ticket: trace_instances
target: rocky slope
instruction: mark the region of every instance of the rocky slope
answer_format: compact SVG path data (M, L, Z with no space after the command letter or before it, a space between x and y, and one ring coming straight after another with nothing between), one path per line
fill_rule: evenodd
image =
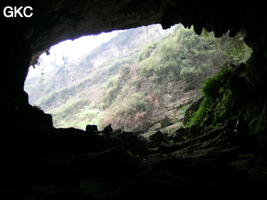
M126 64L133 64L142 48L150 42L158 40L171 33L174 28L164 31L159 24L147 27L140 27L142 28L128 30L120 34L115 38L97 48L89 54L84 56L80 59L75 60L62 66L55 66L55 70L47 73L42 77L28 79L25 85L25 89L29 93L31 104L40 106L46 112L56 115L61 115L67 109L73 106L73 104L78 105L77 109L63 116L56 117L55 124L56 127L69 127L71 126L83 129L90 121L90 115L87 119L83 118L78 121L72 122L71 118L75 115L79 115L79 111L81 113L93 104L102 96L104 86L111 76L118 74L122 66ZM91 109L92 111L99 110L99 106ZM64 118L68 118L66 123L64 122ZM40 79L43 82L40 84Z
M192 29L184 29L180 24L164 31L157 25L124 31L110 41L102 45L89 54L61 66L54 66L55 70L44 75L44 79L40 85L38 78L33 78L26 81L25 89L30 95L30 102L41 107L45 112L53 114L55 127L74 127L84 129L88 123L96 123L102 128L111 122L114 128L124 128L129 131L155 130L173 124L176 128L180 126L184 111L188 105L201 97L200 90L204 81L216 73L221 65L237 62L231 58L234 54L226 55L231 48L225 50L223 45L219 45L220 39L216 40L212 34L205 36L197 36ZM226 42L232 42L225 35L226 45L231 46ZM239 49L244 50L243 46Z
M265 153L266 145L255 146L255 135L242 135L233 140L226 137L224 126L203 133L191 130L191 138L185 141L172 141L179 135L175 135L171 138L159 132L149 141L134 133L115 133L109 134L102 132L87 132L76 129L33 128L29 127L15 127L7 129L1 127L1 131L8 133L3 136L4 142L1 146L1 192L5 199L42 200L67 199L76 199L85 200L94 199L115 200L167 198L172 198L176 196L180 198L194 199L199 198L224 200L225 199L259 199L265 195L267 180L266 172L267 168Z
M91 72L100 68L108 67L109 69L111 64L116 64L120 59L124 61L126 57L131 57L131 54L136 57L136 51L140 51L148 42L168 34L172 30L166 31L162 30L159 24L146 27L142 27L135 29L131 29L119 34L116 38L114 38L110 41L103 44L99 47L88 54L80 58L70 62L67 62L62 65L58 66L55 64L53 64L54 69L52 72L50 71L42 77L31 78L27 80L25 87L31 93L30 97L30 101L33 104L37 103L39 104L41 103L40 96L40 92L39 88L44 88L44 93L46 94L51 92L50 89L53 88L57 90L70 86L79 84L87 80ZM43 84L39 85L36 83L43 77ZM46 104L41 106L47 111ZM96 83L97 79L92 80L92 84ZM96 71L96 74L102 72L100 71ZM104 79L102 82L105 82L105 76ZM40 65L35 67L41 67ZM102 75L101 73L99 77Z

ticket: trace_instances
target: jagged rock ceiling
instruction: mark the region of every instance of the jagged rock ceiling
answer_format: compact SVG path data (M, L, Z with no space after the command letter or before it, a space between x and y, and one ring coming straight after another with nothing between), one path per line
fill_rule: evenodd
M116 0L104 1L81 0L75 1L66 0L54 1L32 1L31 4L34 10L34 16L25 22L24 32L26 39L30 41L34 53L42 51L52 45L66 39L74 39L83 35L97 34L103 32L120 29L124 29L157 23L161 23L164 28L168 28L173 25L180 22L189 27L193 24L197 33L201 33L202 27L215 31L216 35L219 36L224 33L229 29L231 30L233 35L243 28L251 31L250 36L254 37L255 32L260 26L262 14L255 1L252 3L246 1L241 4L234 4L230 1L200 1L154 0L145 1L137 0L128 0L120 1ZM28 1L21 1L26 6Z
M28 97L22 97L23 86L27 73L29 65L34 63L41 53L48 50L51 46L61 41L68 39L74 39L84 35L98 34L102 32L107 32L112 30L123 29L158 23L165 29L177 23L181 23L187 27L193 25L196 32L201 33L202 27L215 32L216 36L220 36L228 30L234 35L242 28L247 30L247 43L254 48L262 49L259 52L265 51L265 45L266 15L262 1L245 1L236 5L231 1L195 0L150 0L146 1L138 0L125 0L121 1L117 0L78 0L74 1L68 0L41 0L37 1L29 0L14 0L10 1L1 1L1 7L8 6L32 6L34 15L30 18L2 18L1 23L3 27L4 41L4 53L1 55L2 65L6 67L2 68L1 90L6 91L16 98L25 99Z

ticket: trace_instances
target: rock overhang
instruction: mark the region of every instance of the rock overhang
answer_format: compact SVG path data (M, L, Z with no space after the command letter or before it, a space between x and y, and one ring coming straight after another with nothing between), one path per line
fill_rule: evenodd
M107 1L97 1L81 0L77 1L63 0L55 2L42 0L37 2L29 1L21 1L21 4L25 6L31 5L34 13L32 17L24 20L24 24L21 28L26 40L29 42L34 55L38 54L47 50L50 46L67 39L74 39L86 35L90 35L122 29L127 29L150 24L160 23L164 29L168 28L177 23L181 23L186 27L194 26L196 33L200 34L203 27L210 31L214 31L216 36L220 36L230 30L230 34L234 35L242 28L248 30L248 43L252 41L257 40L261 27L259 26L262 21L261 4L246 2L239 4L235 4L230 1L175 1L157 0L143 1L137 0L119 1L115 0Z
M3 78L1 82L1 90L5 91L18 99L26 99L25 94L23 97L23 87L27 74L29 66L35 62L40 54L48 50L53 45L67 39L74 39L86 35L91 35L114 30L126 29L158 23L165 29L166 29L177 23L181 23L186 27L193 25L196 33L200 34L203 28L209 31L214 31L215 35L219 37L230 29L230 35L234 36L240 29L244 29L248 32L245 40L248 45L253 48L254 52L249 66L253 68L252 64L261 60L259 65L255 68L256 73L265 66L265 55L266 50L265 39L267 26L266 25L266 15L261 2L257 1L250 2L248 1L236 4L231 1L209 1L203 0L199 1L191 0L151 0L147 1L135 0L130 0L120 1L116 0L104 1L83 0L73 1L69 0L49 1L42 0L38 1L22 0L14 0L10 1L2 2L2 8L7 5L14 6L32 6L33 17L27 18L2 18L1 23L5 28L3 29L4 41L4 52L1 56L3 61L2 65L6 67L2 69ZM261 74L265 74L265 70L261 70Z

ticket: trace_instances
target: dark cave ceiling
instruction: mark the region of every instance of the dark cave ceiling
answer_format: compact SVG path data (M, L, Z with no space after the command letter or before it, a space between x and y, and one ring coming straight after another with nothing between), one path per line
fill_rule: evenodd
M265 55L265 51L266 13L261 1L245 1L239 4L232 1L194 0L150 0L146 1L138 0L125 0L121 1L117 0L79 0L75 1L69 0L41 0L37 1L29 0L12 0L10 1L1 1L2 9L6 6L31 6L33 9L33 16L29 18L6 18L2 16L1 23L4 28L2 30L4 37L3 53L1 57L3 67L2 69L1 90L7 91L17 98L22 91L29 65L34 63L41 53L48 50L51 46L67 39L74 39L84 35L97 34L103 32L108 32L112 30L125 29L146 25L160 23L164 29L168 28L174 24L181 23L186 27L194 26L196 33L201 33L203 27L210 31L214 31L216 36L220 36L229 30L231 35L235 35L241 28L247 31L246 43L254 49L254 55L261 57Z
M165 29L177 23L182 23L186 27L193 25L197 33L201 33L202 27L204 27L208 30L213 30L218 37L229 29L233 35L243 28L247 30L252 30L249 34L250 40L254 40L256 30L259 29L264 13L261 13L261 3L246 1L241 4L235 4L231 1L183 0L150 0L146 1L138 0L126 0L122 1L114 0L105 1L89 0L79 0L75 1L67 0L50 1L44 0L34 1L22 0L20 5L33 7L33 17L21 19L21 23L15 25L24 33L25 38L30 42L30 46L34 53L42 51L63 40L70 39L74 39L83 35L97 34L103 32L107 32L112 30L125 29L151 24L160 23ZM8 20L9 22L18 21L13 19Z

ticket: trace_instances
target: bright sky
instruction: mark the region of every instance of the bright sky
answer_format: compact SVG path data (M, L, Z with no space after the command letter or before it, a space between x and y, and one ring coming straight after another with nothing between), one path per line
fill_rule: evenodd
M106 33L102 33L98 35L92 36L84 36L80 38L73 40L67 40L60 43L51 47L49 51L51 55L46 55L44 52L39 58L39 60L41 60L40 64L35 66L36 67L35 69L31 66L29 70L28 77L29 78L36 76L40 76L41 72L41 70L48 71L52 69L53 62L55 65L55 63L59 65L63 64L63 63L62 59L63 55L68 56L68 61L70 61L78 58L91 51L102 44L102 43L106 42L115 36L122 31L114 31L112 32Z

